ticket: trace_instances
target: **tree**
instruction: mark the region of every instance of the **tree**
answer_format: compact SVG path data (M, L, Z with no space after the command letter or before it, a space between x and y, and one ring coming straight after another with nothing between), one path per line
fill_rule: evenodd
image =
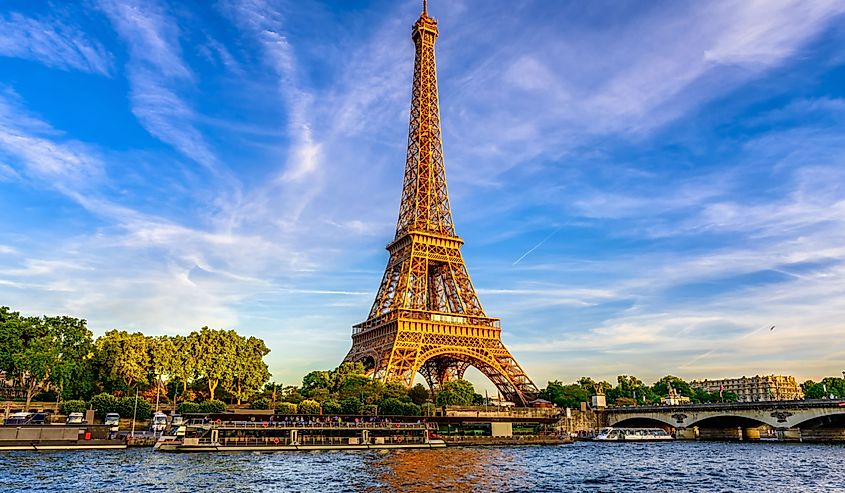
M223 382L233 378L234 371L233 367L236 363L237 355L237 335L234 331L214 330L204 326L199 333L194 332L189 335L195 352L196 368L198 374L206 379L209 393L209 399L214 400L217 387Z
M349 362L344 362L334 370L330 372L331 388L332 392L339 392L346 384L346 380L351 377L365 377L365 369L362 363L358 362L353 363Z
M313 415L320 414L321 408L320 404L316 401L307 399L302 401L299 405L299 412L302 414L311 414Z
M182 385L182 394L187 393L189 382L196 378L197 352L194 343L196 339L190 336L177 335L172 338L174 348L173 369L173 378L178 380ZM174 394L174 402L177 397Z
M324 414L342 414L342 409L341 404L335 400L329 399L322 402L322 407Z
M151 368L150 351L150 341L143 333L129 333L125 331L112 330L105 333L102 337L98 338L95 344L96 352L96 363L103 381L121 383L124 390L128 390L138 385L147 386Z
M418 405L422 405L423 404L431 399L431 395L428 388L426 388L422 383L418 383L407 392L412 402Z
M170 400L167 391L167 384L179 370L177 366L180 362L177 352L178 352L176 339L165 335L157 337L150 337L148 343L149 343L151 372L156 386L159 392L164 395L165 399Z
M58 395L64 397L75 397L91 395L90 360L92 356L91 332L87 329L85 320L65 316L53 317L21 317L19 313L10 311L8 307L0 307L0 367L7 375L17 379L26 390L26 407L29 408L33 395L42 390L48 390L50 385L55 386Z
M429 402L425 402L420 406L421 410L421 415L426 416L434 416L436 409L435 405L433 403Z
M406 402L411 400L408 390L401 382L390 382L384 386L382 394L383 399L391 398L402 402Z
M304 376L302 381L301 394L311 397L311 393L319 389L330 391L332 387L331 371L321 371L317 370L309 373Z
M283 389L282 385L273 381L266 383L265 386L265 393L270 395L269 396L271 404L271 409L275 408L279 392Z
M298 410L297 404L289 402L282 402L277 405L276 412L279 414L296 414Z
M589 400L591 392L586 385L576 384L565 385L556 380L548 382L547 387L540 392L540 397L549 401L560 407L566 407L575 409L579 408L581 402L585 402Z
M652 385L652 390L656 395L662 397L670 395L668 391L670 385L679 395L690 397L694 397L694 392L688 383L681 378L671 375L667 375L660 379Z
M460 379L446 381L442 384L440 389L437 393L436 398L436 402L438 406L452 405L465 406L471 405L473 400L474 390L473 385L468 381Z
M263 359L269 352L263 340L253 337L245 338L231 331L227 341L233 345L234 359L230 364L230 372L223 382L225 389L237 399L237 404L241 404L242 400L254 393L271 377L267 366Z
M343 414L352 415L358 415L361 413L362 405L361 401L354 397L349 397L340 401L341 411Z

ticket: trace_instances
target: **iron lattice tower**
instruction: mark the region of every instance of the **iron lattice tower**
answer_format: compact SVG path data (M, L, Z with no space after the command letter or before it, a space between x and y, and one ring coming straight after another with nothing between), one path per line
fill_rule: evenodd
M402 196L395 237L387 247L390 257L368 319L353 327L353 344L344 361L362 362L374 378L387 382L400 382L410 387L416 372L421 373L433 389L449 379L461 378L469 366L475 366L494 383L504 397L518 404L526 405L537 396L537 389L502 342L499 319L487 317L476 294L460 251L463 240L456 235L449 203L442 146L434 44L438 35L437 22L428 15L424 2L422 14L412 28L412 38L415 45L415 59L408 145Z

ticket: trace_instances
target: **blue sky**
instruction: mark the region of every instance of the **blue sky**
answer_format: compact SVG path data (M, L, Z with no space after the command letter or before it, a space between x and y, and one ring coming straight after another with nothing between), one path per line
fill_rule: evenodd
M429 11L439 22L438 57L445 153L453 212L471 274L488 314L503 318L503 339L536 382L633 374L648 380L670 373L691 379L783 372L807 379L845 371L845 5L842 1L586 2L430 1ZM275 380L294 384L310 369L335 367L350 346L351 326L366 317L385 264L398 210L406 141L413 57L410 28L420 11L419 1L333 2L246 0L192 3L151 0L56 2L5 0L0 9L0 303L31 314L66 313L86 318L97 335L112 328L174 334L209 325L264 337L272 350L269 361Z

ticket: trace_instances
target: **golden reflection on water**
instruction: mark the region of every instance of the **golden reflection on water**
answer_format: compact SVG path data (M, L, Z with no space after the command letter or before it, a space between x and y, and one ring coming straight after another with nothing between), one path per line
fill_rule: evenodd
M532 484L527 480L525 468L515 460L514 455L505 453L498 449L486 448L454 448L430 450L396 450L375 459L370 464L374 480L381 484L377 487L366 488L365 491L425 492L436 491L461 492L473 492L506 485L511 488L528 490Z

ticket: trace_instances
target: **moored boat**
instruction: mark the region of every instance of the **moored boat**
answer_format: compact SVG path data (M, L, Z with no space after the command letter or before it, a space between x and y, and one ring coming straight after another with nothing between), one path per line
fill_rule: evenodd
M173 428L170 433L160 437L154 448L163 452L214 452L257 451L330 450L399 449L414 448L437 448L447 446L443 440L432 438L433 425L429 423L399 423L384 421L338 421L326 417L309 420L277 421L257 421L191 420Z
M10 425L0 426L0 451L27 451L76 450L105 449L125 449L127 445L124 440L113 438L108 425L92 425L88 424L76 425L57 425L22 425L18 426Z
M620 428L609 427L601 429L593 439L594 441L670 441L674 439L668 432L660 428Z

